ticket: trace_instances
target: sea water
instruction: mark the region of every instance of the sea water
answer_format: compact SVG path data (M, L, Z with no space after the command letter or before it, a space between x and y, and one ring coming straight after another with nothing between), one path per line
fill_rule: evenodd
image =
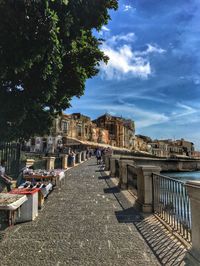
M185 182L189 180L195 180L200 181L200 171L193 171L189 172L164 172L160 173L166 176L168 176L181 181Z

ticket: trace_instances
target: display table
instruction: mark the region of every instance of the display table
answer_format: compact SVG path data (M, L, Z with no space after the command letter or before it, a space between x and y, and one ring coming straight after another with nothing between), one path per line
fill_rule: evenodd
M21 189L15 189L8 193L13 194L22 195L26 195L28 199L22 206L21 209L21 213L20 217L15 220L18 222L22 222L34 220L38 215L38 193L40 190L40 188L36 188L32 189L23 188Z
M8 219L7 217L8 224L9 226L14 225L16 216L17 212L19 217L20 216L20 212L19 209L28 199L26 195L17 195L6 193L0 193L0 212L8 212Z
M57 186L61 186L61 185L64 180L65 174L63 170L54 170L52 175L50 172L50 174L44 175L35 173L27 174L24 175L24 179L28 181L34 182L38 181L43 182L51 181L53 185Z

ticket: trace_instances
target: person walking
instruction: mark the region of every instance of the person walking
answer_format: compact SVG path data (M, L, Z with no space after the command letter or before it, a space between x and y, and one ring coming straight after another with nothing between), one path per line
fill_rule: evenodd
M101 164L102 154L101 150L99 149L97 149L96 152L97 164Z
M3 188L6 187L8 192L11 191L12 183L12 178L8 176L5 172L6 160L2 159L1 161L0 168L0 190L1 190L5 189Z

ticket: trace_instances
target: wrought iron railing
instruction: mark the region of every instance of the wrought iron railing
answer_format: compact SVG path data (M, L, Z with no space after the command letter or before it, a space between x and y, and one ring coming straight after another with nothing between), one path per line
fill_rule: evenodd
M191 244L191 217L190 200L186 190L186 188L183 182L176 180L172 178L157 174L153 174L153 201L154 213L156 214L163 220L175 231L184 239Z
M6 173L12 177L15 178L18 176L20 168L20 153L21 149L20 144L16 143L4 143L0 142L0 160L4 159L5 161L6 159Z
M135 166L131 165L127 165L127 182L128 190L131 190L136 196L137 194L137 174L135 172Z

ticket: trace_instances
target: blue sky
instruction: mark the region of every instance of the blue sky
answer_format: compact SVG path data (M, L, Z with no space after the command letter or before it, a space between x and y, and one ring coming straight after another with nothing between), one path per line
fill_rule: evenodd
M87 81L85 95L79 99L75 98L72 101L72 108L66 110L66 113L79 112L89 116L93 119L107 112L113 115L134 119L136 127L136 133L147 135L153 138L184 138L193 141L198 149L200 149L200 48L200 9L199 0L129 0L119 1L119 10L111 13L112 20L97 34L106 40L101 47L111 60L107 65L102 64L100 68L100 72L97 77Z

